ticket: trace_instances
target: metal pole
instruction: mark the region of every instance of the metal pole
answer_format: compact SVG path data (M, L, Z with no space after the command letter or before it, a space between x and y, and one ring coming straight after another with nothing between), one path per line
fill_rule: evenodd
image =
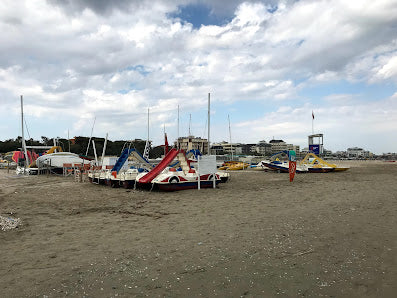
M177 121L177 148L179 151L179 104L178 106Z
M188 135L191 136L191 114L189 114L189 130Z
M68 130L68 139L69 151L70 153L70 142L69 129Z
M28 166L28 158L26 146L24 135L24 123L23 106L23 95L20 96L21 100L21 115L22 139L22 146L24 151L25 159L25 168L29 167Z
M208 93L208 155L210 155L210 93Z
M231 160L233 160L233 149L232 144L231 131L230 122L230 118L228 114L229 129L229 137L230 141L231 153Z

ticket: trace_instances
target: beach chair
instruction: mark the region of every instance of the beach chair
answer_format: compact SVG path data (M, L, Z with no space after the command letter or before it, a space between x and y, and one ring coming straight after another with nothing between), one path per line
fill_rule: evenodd
M68 176L72 174L73 174L74 170L73 165L70 163L64 163L63 166L63 176Z

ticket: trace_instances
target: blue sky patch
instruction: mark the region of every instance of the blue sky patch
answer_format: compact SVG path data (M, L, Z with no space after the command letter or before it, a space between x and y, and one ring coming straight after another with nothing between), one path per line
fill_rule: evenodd
M137 72L146 77L149 73L150 75L150 71L146 70L144 66L142 65L136 65L132 66L129 66L122 70L126 70L130 71L132 70Z
M232 16L228 18L218 16L213 13L209 7L203 4L188 4L190 5L180 6L177 12L169 15L170 17L175 18L180 18L181 20L192 24L195 29L199 29L203 25L215 25L220 26L231 20Z

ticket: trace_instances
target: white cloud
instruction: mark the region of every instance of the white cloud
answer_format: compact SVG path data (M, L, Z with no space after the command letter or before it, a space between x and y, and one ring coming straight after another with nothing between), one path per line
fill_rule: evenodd
M394 78L396 81L397 77L397 55L395 55L388 60L377 73L376 76L380 79L385 79Z
M263 118L235 123L233 127L233 134L242 136L239 141L251 143L259 139L264 139L268 141L274 137L278 139L283 139L287 142L295 142L303 147L307 147L307 135L311 134L312 122L311 113L314 109L314 132L324 133L325 147L332 150L345 150L350 146L360 146L377 153L388 152L388 148L397 149L396 143L389 138L384 138L385 135L394 135L397 124L397 93L390 97L376 102L360 101L355 95L343 94L335 94L326 97L327 105L323 107L304 105L293 108L289 106L282 106L276 112L266 113Z

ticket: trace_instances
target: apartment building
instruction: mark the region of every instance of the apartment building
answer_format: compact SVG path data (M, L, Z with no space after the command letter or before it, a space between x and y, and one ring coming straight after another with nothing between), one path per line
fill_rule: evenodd
M208 141L209 140L200 138L200 137L189 136L187 137L179 137L177 142L175 142L175 146L177 149L179 144L179 149L184 149L182 150L188 151L193 149L198 150L203 154L207 154L208 152Z

